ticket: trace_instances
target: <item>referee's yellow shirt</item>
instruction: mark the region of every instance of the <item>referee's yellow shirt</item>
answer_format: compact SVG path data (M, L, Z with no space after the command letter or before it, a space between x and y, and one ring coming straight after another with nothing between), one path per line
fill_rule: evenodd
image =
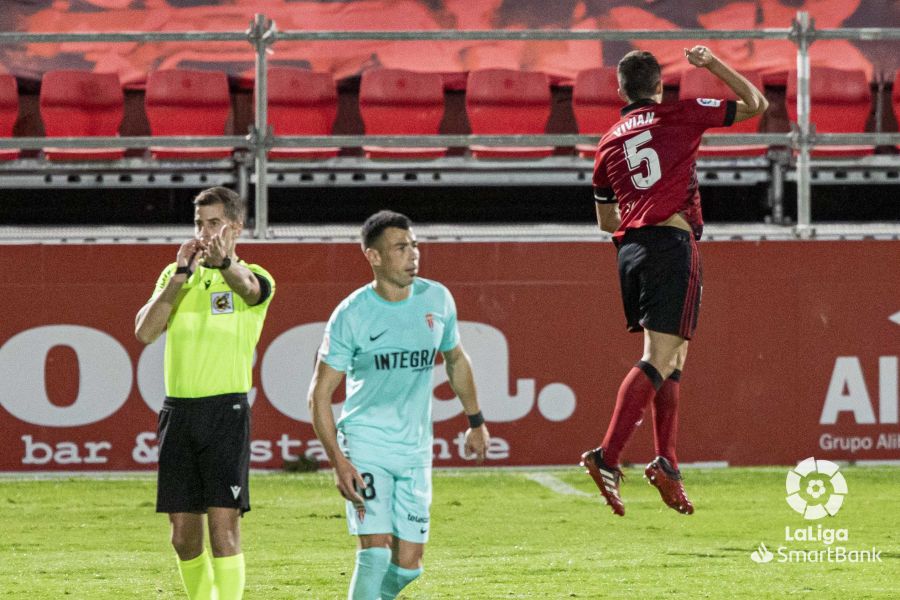
M275 282L269 273L260 266L239 261L261 279L261 289L264 294L268 283L268 294L261 303L250 307L228 286L219 270L199 266L182 287L168 322L166 337L164 368L166 396L180 398L198 398L222 394L248 392L252 385L252 370L254 351L261 332L268 307L275 293ZM175 271L177 264L173 263L165 268L158 278L154 296L162 291Z

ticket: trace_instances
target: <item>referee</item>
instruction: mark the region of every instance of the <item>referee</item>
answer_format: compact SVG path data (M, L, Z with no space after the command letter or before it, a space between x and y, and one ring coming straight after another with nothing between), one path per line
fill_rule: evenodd
M247 393L251 387L254 350L276 287L273 278L264 268L238 260L234 247L243 227L245 202L238 194L221 186L203 190L194 200L195 237L181 244L174 261L159 276L152 297L136 316L135 333L139 341L149 345L167 330L164 367L166 399L158 421L159 450L157 512L169 513L172 543L177 554L179 570L190 600L229 600L242 598L245 580L244 560L240 545L239 517L250 508L248 487L250 419ZM212 560L204 548L204 513L207 517Z

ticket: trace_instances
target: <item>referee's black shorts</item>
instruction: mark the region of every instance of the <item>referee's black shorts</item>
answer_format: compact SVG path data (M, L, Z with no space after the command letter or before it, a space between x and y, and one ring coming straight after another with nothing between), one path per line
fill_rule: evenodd
M167 398L159 415L157 436L159 444L158 482L156 511L166 513L184 512L205 513L209 507L237 508L242 513L250 510L248 485L249 475L250 411L246 394L226 394L201 398Z
M688 340L692 337L697 325L702 293L702 266L696 242L691 232L668 226L649 226L626 231L619 244L617 257L622 296L628 330L634 332L645 329L679 336Z

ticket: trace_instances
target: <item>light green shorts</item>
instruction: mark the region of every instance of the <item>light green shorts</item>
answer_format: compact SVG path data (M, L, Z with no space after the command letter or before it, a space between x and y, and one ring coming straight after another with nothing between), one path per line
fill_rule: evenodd
M359 490L364 499L365 509L365 517L361 522L351 501L346 502L346 509L350 535L384 534L388 533L399 539L415 543L426 543L428 539L431 501L432 497L431 474L431 467L406 467L395 469L352 461L367 485L367 489Z

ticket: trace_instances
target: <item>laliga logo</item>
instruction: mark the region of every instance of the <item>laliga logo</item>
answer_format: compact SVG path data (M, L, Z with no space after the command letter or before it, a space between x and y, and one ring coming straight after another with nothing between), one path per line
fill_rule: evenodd
M773 553L767 549L764 543L760 543L757 549L751 553L751 559L755 562L760 564L765 563L771 562L774 557Z
M810 457L803 460L792 470L788 472L786 480L787 502L791 508L808 520L814 520L829 516L834 516L839 510L848 491L846 482L838 467L835 463L825 460L818 460Z

